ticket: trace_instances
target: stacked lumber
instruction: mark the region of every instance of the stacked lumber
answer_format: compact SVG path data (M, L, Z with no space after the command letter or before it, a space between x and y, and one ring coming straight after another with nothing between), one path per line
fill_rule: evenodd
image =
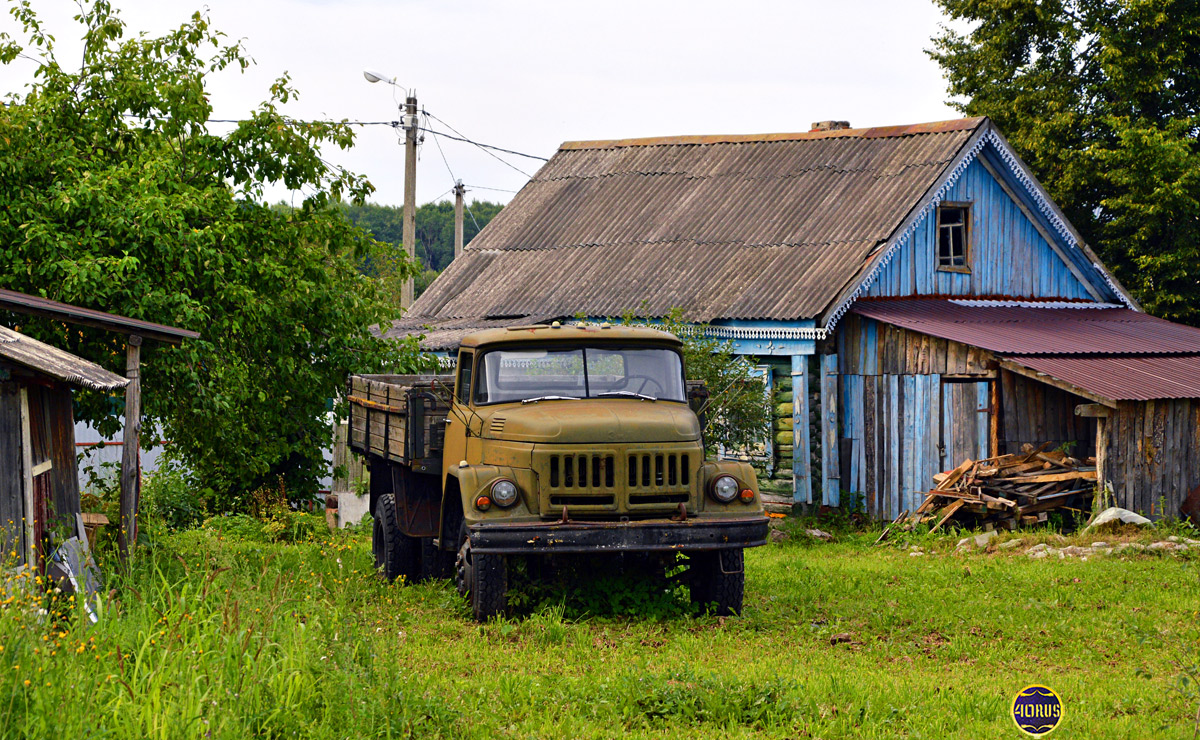
M1059 451L1049 451L1026 444L1021 453L976 460L968 459L954 469L934 476L935 487L929 491L920 507L908 518L909 522L935 521L932 532L952 519L977 526L990 524L1012 530L1020 526L1046 521L1049 512L1058 509L1082 509L1092 494L1097 476L1094 458L1079 460Z

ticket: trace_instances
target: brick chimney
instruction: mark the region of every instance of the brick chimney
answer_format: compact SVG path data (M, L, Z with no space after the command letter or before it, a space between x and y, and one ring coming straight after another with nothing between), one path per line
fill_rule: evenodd
M850 123L846 121L827 120L812 123L811 132L833 131L851 128Z

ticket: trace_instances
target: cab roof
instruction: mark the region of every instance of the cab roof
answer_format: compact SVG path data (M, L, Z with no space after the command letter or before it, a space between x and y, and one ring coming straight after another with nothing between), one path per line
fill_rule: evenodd
M619 326L607 325L561 324L556 323L548 325L539 324L487 329L468 334L461 341L460 347L471 348L499 344L539 342L572 343L612 342L649 343L679 347L682 343L676 336L661 330L645 327Z

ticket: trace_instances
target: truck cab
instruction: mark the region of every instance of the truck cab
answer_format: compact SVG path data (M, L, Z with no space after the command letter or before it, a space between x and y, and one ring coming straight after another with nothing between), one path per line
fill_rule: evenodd
M744 548L765 544L767 528L753 469L747 463L705 460L702 425L685 374L681 342L671 334L648 328L556 324L484 330L461 340L454 377L428 380L429 395L411 397L405 405L405 438L424 433L423 456L402 461L370 458L377 563L387 577L452 575L460 591L470 598L474 615L480 620L505 612L508 559L586 553L656 553L668 560L686 556L693 599L724 614L739 613L742 605Z

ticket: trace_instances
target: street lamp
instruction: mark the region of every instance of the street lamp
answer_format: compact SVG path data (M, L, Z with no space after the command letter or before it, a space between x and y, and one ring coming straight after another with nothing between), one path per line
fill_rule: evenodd
M416 238L415 221L416 178L417 116L417 100L414 92L406 89L396 83L395 78L382 73L370 70L363 70L363 76L370 83L384 82L404 90L406 94L405 113L401 126L405 131L405 171L403 215L403 246L410 263L416 263L415 242ZM410 277L404 281L401 292L401 307L407 309L412 305L414 298L414 279Z

